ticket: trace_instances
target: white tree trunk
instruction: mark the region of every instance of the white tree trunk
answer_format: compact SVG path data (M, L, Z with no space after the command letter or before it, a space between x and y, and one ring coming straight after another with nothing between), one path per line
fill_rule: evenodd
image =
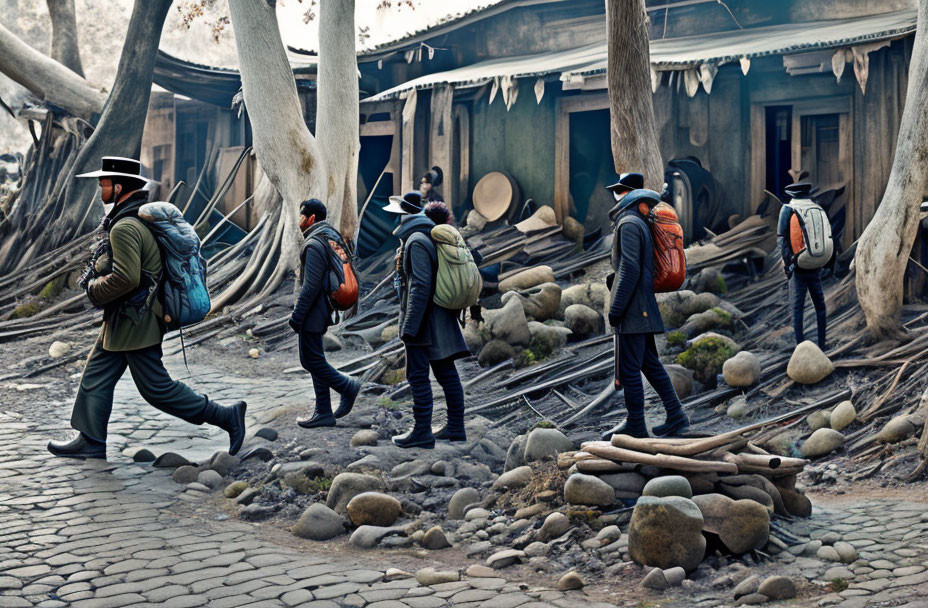
M920 0L917 21L918 26L913 47L905 105L901 120L894 160L887 186L880 204L860 239L856 254L856 284L859 301L865 315L868 329L874 338L900 337L904 334L900 321L904 289L903 280L908 259L915 239L920 218L919 208L922 201L928 197L928 44L926 28L928 24L928 0Z
M298 255L301 239L298 223L299 203L312 196L325 200L325 160L320 153L319 146L305 125L293 76L281 38L273 4L263 0L229 0L230 15L234 29L241 74L244 101L252 127L254 147L263 170L282 195L284 231L281 255L283 263L294 269L298 268ZM357 112L357 98L353 104Z
M327 180L326 197L320 197L327 204L330 223L338 229L347 240L355 241L358 230L357 203L357 175L359 142L359 93L355 39L355 0L321 0L319 12L319 26L320 46L317 86L316 137L326 158Z
M0 71L27 89L40 99L51 103L64 109L74 115L89 120L93 114L101 112L106 100L106 93L66 67L26 44L6 28L0 25Z
M50 47L49 56L82 77L84 77L78 43L78 35L74 4L74 0L46 0L52 24L52 37Z
M615 169L616 173L639 172L644 175L645 187L659 191L663 182L663 168L654 119L650 71L648 31L644 0L606 0L608 43L608 57L607 76L610 105L611 139Z

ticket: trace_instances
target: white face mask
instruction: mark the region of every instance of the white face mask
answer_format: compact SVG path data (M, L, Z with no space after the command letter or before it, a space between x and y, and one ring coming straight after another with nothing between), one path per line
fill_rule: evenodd
M104 203L104 206L103 204L105 214L108 215L112 211L115 206L115 203Z
M613 192L613 195L616 202L620 201L624 196L625 193Z

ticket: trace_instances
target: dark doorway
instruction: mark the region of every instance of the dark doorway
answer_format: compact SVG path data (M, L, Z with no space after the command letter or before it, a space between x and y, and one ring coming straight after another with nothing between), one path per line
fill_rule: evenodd
M393 184L393 173L384 171L390 159L393 135L365 136L360 138L361 145L359 154L358 173L358 206L363 207L366 201L370 200L361 218L358 240L358 255L365 257L395 246L395 239L392 235L397 216L382 211L394 189Z
M788 106L766 106L765 137L766 175L765 188L782 200L784 199L784 188L793 182L789 172L791 165L791 140L792 108Z
M604 187L617 181L611 147L609 109L570 113L569 168L569 187L574 217L586 226L588 231L609 226L608 211L615 204L612 196ZM633 168L629 167L625 171L641 171L638 167Z

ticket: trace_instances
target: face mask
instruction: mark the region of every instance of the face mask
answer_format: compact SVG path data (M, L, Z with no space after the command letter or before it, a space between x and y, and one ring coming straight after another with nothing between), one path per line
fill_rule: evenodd
M104 209L105 214L109 215L115 206L115 203L110 202L112 203L104 203L103 207Z

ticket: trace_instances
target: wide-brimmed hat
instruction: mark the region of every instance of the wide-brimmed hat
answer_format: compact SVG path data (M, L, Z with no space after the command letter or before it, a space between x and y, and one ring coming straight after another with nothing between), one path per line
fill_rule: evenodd
M618 215L633 206L643 202L647 203L649 207L653 207L661 202L661 195L655 191L642 188L633 190L619 201L609 212L609 217L614 220Z
M812 184L803 182L804 183L796 183L785 186L784 191L790 198L794 199L805 198L809 197L812 192L813 187Z
M399 214L417 214L423 211L422 197L420 193L415 191L408 192L401 197L397 196L390 196L388 205L383 208L387 212Z
M644 188L644 179L642 174L633 172L628 172L620 175L619 181L606 187L606 189L615 193L619 193Z
M141 164L139 160L129 158L110 156L102 156L101 169L91 172L77 175L78 178L128 177L140 180L144 182L148 182L147 178L141 176Z

